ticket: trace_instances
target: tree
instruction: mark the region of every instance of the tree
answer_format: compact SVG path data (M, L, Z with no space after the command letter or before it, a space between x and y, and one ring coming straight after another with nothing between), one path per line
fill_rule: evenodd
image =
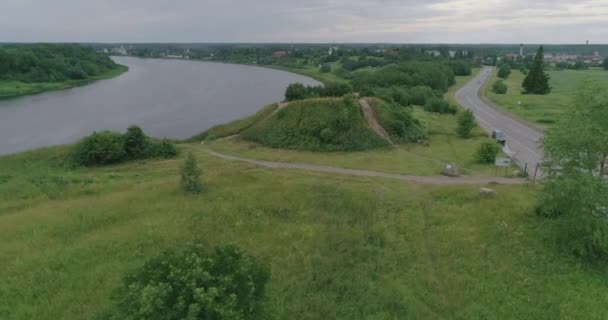
M457 134L462 138L466 138L470 137L472 131L477 125L473 112L469 110L466 110L459 115L458 120Z
M539 202L538 213L544 216L557 217L565 229L558 232L571 251L586 258L608 260L608 196L608 186L606 182L608 153L608 95L602 87L589 82L577 95L577 104L570 109L559 123L547 132L544 141L544 160L545 184Z
M194 154L191 151L188 155L180 171L181 179L181 187L184 192L192 194L199 194L202 190L202 184L200 176L201 176L201 171L198 167Z
M511 69L509 65L507 64L503 64L499 67L497 75L498 77L503 79L507 79L511 73Z
M137 126L132 126L128 128L127 132L124 137L125 141L125 150L128 157L132 159L136 159L142 156L146 150L148 140L141 128Z
M291 101L305 99L307 96L307 90L305 86L303 84L299 83L293 83L288 86L286 90L285 95L286 101Z
M332 69L330 64L326 63L321 66L320 71L322 73L327 73L331 72Z
M603 62L603 68L606 70L608 70L608 57L606 57Z
M182 251L167 251L157 257L150 259L138 270L128 275L123 281L123 285L114 291L112 309L100 318L115 320L122 319L177 320L186 319L221 319L240 320L249 319L256 320L267 319L263 306L265 287L270 277L269 269L256 259L235 246L219 247L210 252L205 251L202 244L190 244Z
M475 154L475 159L478 163L485 164L493 163L495 161L496 157L500 151L500 146L496 142L492 141L492 142L488 141L481 144Z
M550 93L552 88L549 83L549 76L545 73L544 68L544 50L542 46L540 46L537 53L535 57L532 65L527 75L522 84L524 94L540 94L542 95Z
M492 92L496 93L497 94L506 94L508 90L508 88L504 83L502 80L496 80L492 86Z

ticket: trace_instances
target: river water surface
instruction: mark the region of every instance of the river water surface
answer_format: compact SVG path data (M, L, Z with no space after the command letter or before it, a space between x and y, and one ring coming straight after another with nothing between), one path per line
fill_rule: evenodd
M81 87L7 100L0 100L0 155L8 154L40 147L71 143L96 130L113 130L124 131L129 125L140 125L148 135L180 139L195 135L215 125L224 123L253 114L265 105L282 100L285 88L291 83L298 82L308 85L319 85L315 80L287 72L250 66L178 60L141 59L129 57L114 57L115 61L131 68L128 72L116 78Z

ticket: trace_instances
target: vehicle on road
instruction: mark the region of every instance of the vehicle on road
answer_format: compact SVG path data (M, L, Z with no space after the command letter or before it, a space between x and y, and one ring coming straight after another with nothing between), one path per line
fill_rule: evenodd
M491 135L491 138L495 140L499 143L504 146L506 142L506 135L502 132L499 130L494 130Z

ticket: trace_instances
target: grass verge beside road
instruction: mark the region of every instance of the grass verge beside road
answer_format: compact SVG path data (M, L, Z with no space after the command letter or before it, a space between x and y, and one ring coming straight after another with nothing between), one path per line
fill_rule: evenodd
M508 88L507 94L502 95L491 92L491 84L498 79L496 75L489 81L490 85L486 86L484 90L485 96L498 106L526 120L545 126L550 126L558 120L566 109L575 102L574 99L577 89L584 85L585 81L591 81L608 86L608 72L603 70L594 69L590 70L578 70L548 71L553 89L551 93L547 95L525 95L521 93L522 88L521 85L525 77L519 70L513 70L508 79L504 81ZM517 104L521 101L521 105Z

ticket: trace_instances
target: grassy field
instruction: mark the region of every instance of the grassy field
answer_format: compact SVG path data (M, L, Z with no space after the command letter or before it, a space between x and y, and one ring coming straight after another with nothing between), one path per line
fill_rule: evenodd
M181 145L183 153L193 150L204 171L205 192L199 196L185 196L179 191L178 170L181 160L147 161L102 168L69 170L60 166L67 147L46 149L0 158L0 319L90 319L109 306L109 295L127 272L141 265L146 258L196 239L210 245L237 244L271 265L272 276L267 293L267 308L280 319L604 319L608 311L606 272L577 262L557 249L551 237L552 223L531 213L536 190L528 186L493 186L500 194L495 200L479 199L477 187L443 187L409 184L380 179L348 177L283 170L268 170L241 163L227 162L206 155L198 144Z
M97 76L83 81L70 81L54 82L32 83L28 83L17 81L0 81L0 99L12 98L25 95L36 94L48 91L65 89L88 84L92 82L112 78L120 75L123 73L129 71L127 67L121 65L120 67L101 76Z
M525 76L518 70L513 70L511 74L505 83L508 87L508 92L504 95L500 95L490 92L491 85L486 88L486 96L497 105L527 120L545 125L550 125L557 121L566 108L573 103L573 98L577 89L584 85L585 81L591 81L608 86L608 72L601 70L588 70L576 71L572 70L558 71L549 71L550 79L550 83L554 89L549 95L525 95L521 94L521 85ZM518 101L522 101L522 105L518 106ZM491 82L492 83L496 80L496 76Z

